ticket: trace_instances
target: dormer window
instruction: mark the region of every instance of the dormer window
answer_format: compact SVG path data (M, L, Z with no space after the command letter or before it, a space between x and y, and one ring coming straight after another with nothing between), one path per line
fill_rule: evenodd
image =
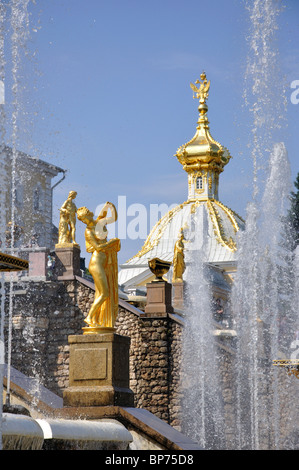
M200 190L203 189L203 181L201 176L199 177L197 177L196 180L196 190Z

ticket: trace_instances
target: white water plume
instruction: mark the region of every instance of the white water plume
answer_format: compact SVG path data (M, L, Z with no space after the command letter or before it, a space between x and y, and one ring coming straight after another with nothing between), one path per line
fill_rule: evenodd
M192 216L191 224L192 232L187 232L185 236L188 241L186 248L186 271L185 275L186 289L185 324L182 341L183 346L182 359L183 366L182 375L183 392L182 407L182 428L184 433L197 442L205 449L223 448L223 429L222 406L220 394L217 348L213 334L213 322L211 304L212 297L208 267L206 263L206 257L208 238L208 215L205 206L201 204Z
M20 96L20 76L19 78L22 56L21 51L25 49L28 38L29 25L28 14L28 6L29 0L11 0L10 6L11 10L10 21L10 25L12 30L11 39L12 67L12 114L11 118L12 132L12 146L11 169L10 182L11 180L11 195L10 218L11 227L10 236L10 249L12 254L16 254L15 244L16 214L16 183L18 176L17 168L18 166L18 152L17 148L19 127L21 127L19 119L21 103ZM11 272L10 276L9 293L8 322L7 375L7 389L6 396L8 402L10 395L10 375L11 357L12 335L12 321L14 305L14 296L13 289L14 287L13 276Z
M3 250L3 245L5 245L6 210L5 198L6 176L4 156L3 152L5 141L5 118L4 105L3 101L0 105L0 183L0 232L1 250ZM5 357L4 334L5 308L5 298L4 275L5 274L1 273L0 285L0 396L3 397L3 381ZM6 12L4 4L1 1L0 8L0 81L4 86L5 78L4 40L5 32L5 16ZM0 409L0 450L2 450L2 414L3 408L2 404L3 400L1 400ZM3 94L5 91L3 87Z
M284 414L288 405L289 425L292 421L291 400L291 389L286 392L289 383L282 383L282 379L273 365L273 360L278 358L282 351L287 354L294 331L294 306L292 302L294 277L291 259L292 255L287 251L285 219L291 186L290 169L287 153L284 143L274 143L274 139L285 122L285 97L283 84L279 67L279 54L275 47L275 38L282 3L270 0L254 0L248 7L251 22L250 47L246 80L247 88L246 97L252 100L250 107L252 118L252 150L251 154L253 166L252 202L247 206L246 231L240 235L238 246L238 265L232 295L232 308L236 317L238 340L237 365L237 412L238 445L240 449L254 449L281 448L287 433L291 431L291 424L288 430L281 431L282 413L282 400L284 400Z
M287 351L294 331L293 290L293 272L289 254L283 245L284 221L290 178L289 166L286 149L282 143L274 146L270 161L270 170L263 197L263 203L260 209L252 202L248 207L245 232L240 235L238 255L238 268L232 294L232 306L236 319L238 338L237 369L238 375L238 427L240 448L260 449L266 446L265 433L269 433L272 426L272 445L277 448L280 444L279 429L279 385L272 361L278 358L280 351ZM251 417L246 423L245 416ZM278 188L280 197L276 197ZM282 166L285 170L281 171Z
M273 138L277 139L277 135L286 124L285 114L286 108L285 83L280 69L279 56L277 45L277 32L279 28L278 22L283 6L280 1L272 0L253 0L245 1L249 19L249 34L247 38L248 45L247 66L245 77L244 101L251 115L252 120L250 144L253 167L253 200L257 201L261 188L265 184L268 158L273 146Z

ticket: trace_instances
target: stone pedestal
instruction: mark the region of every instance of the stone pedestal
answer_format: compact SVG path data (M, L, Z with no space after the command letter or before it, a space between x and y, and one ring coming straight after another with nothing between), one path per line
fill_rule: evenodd
M48 251L45 247L44 251L35 251L29 252L29 276L40 276L45 277L47 274L47 265L49 250Z
M64 391L63 398L63 404L67 407L79 407L102 406L112 405L113 406L134 406L134 396L129 387L129 352L130 338L112 333L77 335L69 336L70 353L69 368L69 387Z
M59 245L55 245L56 261L56 270L59 280L71 279L77 275L81 275L80 266L80 246L75 244L69 243L71 244Z
M174 282L172 283L173 289L173 304L174 308L182 309L184 305L184 283L182 282Z
M173 313L172 300L172 285L165 281L154 281L147 284L147 304L145 308L145 313L140 316L153 317L153 316L160 317L167 316L168 313Z

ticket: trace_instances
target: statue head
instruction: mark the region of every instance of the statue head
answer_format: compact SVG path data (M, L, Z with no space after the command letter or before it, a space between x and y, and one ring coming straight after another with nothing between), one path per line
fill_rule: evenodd
M69 197L71 197L73 199L77 196L77 192L75 191L70 191L69 194L68 198Z
M85 223L88 221L93 220L94 214L86 207L80 207L77 211L77 216L79 220Z

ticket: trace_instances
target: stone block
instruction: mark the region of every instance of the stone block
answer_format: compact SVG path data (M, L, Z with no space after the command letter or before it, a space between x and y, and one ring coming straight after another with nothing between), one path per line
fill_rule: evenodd
M165 281L154 281L147 284L147 304L145 308L145 313L140 317L166 317L168 313L173 313L172 300L172 285Z
M184 282L178 282L178 281L172 283L173 289L173 304L174 308L181 309L183 309L184 305Z
M109 405L120 406L133 406L134 400L134 396L129 387L129 352L130 338L111 333L99 333L101 334L77 335L73 335L69 337L70 352L69 363L69 386L64 392L63 398L64 402L64 406L105 406Z
M47 274L47 257L49 253L50 252L45 249L46 250L42 252L40 251L33 252L29 252L29 273L28 271L29 276L37 276L37 277L41 276L45 277Z
M55 245L56 263L56 271L58 276L58 280L64 280L73 279L77 275L81 275L80 266L80 249L79 245L71 244L71 243L64 246L60 245Z

